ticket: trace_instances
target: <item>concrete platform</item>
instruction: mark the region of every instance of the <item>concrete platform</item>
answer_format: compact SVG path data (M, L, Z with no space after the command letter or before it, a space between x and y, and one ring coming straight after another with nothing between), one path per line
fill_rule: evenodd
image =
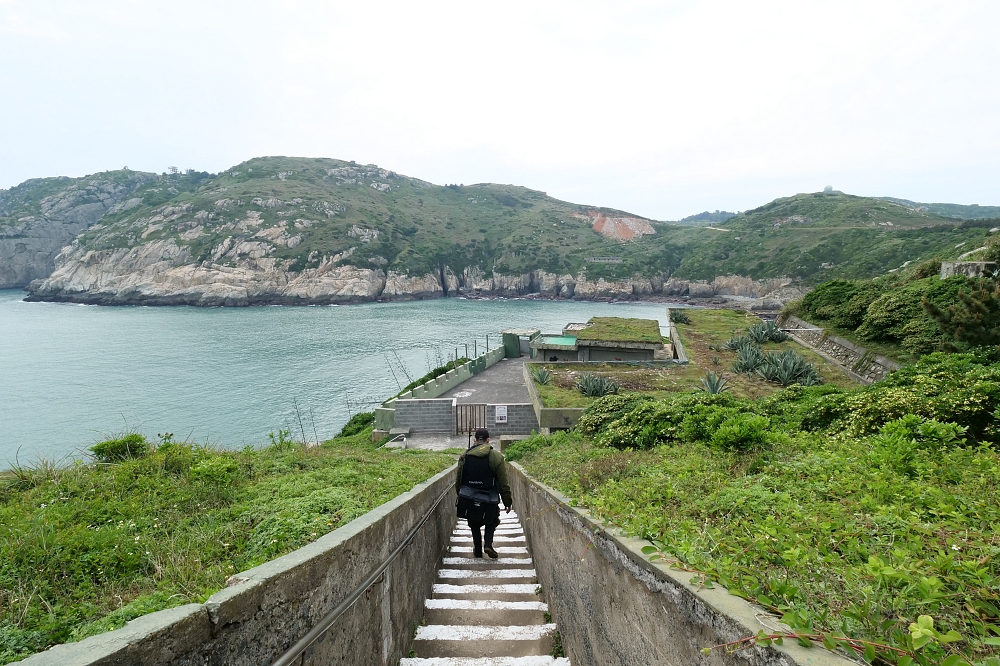
M460 403L515 404L531 403L530 396L524 382L523 365L528 359L526 356L515 359L503 359L480 374L472 377L440 397L445 398L454 398Z

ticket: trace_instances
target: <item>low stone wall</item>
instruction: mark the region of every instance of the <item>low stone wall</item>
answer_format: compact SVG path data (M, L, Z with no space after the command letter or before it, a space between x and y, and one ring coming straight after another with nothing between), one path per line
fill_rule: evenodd
M395 424L395 412L397 400L420 399L435 399L451 390L468 379L484 371L504 358L504 349L502 346L485 353L453 370L386 402L375 410L375 429L387 433L394 428L403 427Z
M848 666L855 663L820 648L805 649L787 640L783 646L765 647L755 646L732 654L721 648L704 657L699 650L756 634L759 630L773 631L777 621L719 587L708 589L691 584L692 573L673 571L665 565L650 562L640 551L650 542L625 537L593 520L587 512L571 506L568 498L528 477L520 466L512 462L509 475L515 508L521 517L543 592L560 631L566 655L574 666L638 666L692 664L747 666L792 666L799 664L827 666Z
M842 367L852 379L866 385L882 379L891 372L899 369L899 364L842 338L831 335L823 329L793 316L785 316L780 322L783 328L790 329L789 334L797 341L813 349Z
M454 434L456 425L455 407L456 399L407 400L397 400L395 404L395 429L416 433L420 432L429 433L449 433Z
M229 666L266 666L274 661L372 574L454 482L454 466L348 524L287 555L231 577L229 587L213 595L205 604L190 604L144 616L117 630L53 648L16 663L28 666L197 666L220 663ZM455 523L454 502L446 495L416 536L386 571L295 664L394 665L409 652L415 624L420 623L439 559L447 546Z

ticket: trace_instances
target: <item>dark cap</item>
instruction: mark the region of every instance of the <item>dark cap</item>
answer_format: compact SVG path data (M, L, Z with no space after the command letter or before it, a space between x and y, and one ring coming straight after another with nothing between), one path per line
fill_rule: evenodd
M488 430L484 428L478 428L475 432L475 441L484 441L488 440L490 436Z

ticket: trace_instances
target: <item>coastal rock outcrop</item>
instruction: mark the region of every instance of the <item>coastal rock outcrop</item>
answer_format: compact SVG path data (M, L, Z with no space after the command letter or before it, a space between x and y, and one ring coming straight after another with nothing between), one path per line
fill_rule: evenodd
M138 187L157 178L155 174L136 172L115 173L110 175L101 174L78 180L64 178L29 181L11 190L0 192L0 289L24 286L34 279L46 277L53 271L55 256L82 232L96 224L105 214L124 211L139 204L141 199L130 199L129 195ZM55 193L48 196L40 196L48 189L57 189ZM64 180L68 184L59 189Z

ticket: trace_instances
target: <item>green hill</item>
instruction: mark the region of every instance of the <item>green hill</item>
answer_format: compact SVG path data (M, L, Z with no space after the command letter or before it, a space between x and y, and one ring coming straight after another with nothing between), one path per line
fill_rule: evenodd
M342 262L367 268L379 266L414 275L438 272L446 265L456 272L473 265L490 275L493 271L512 275L536 269L565 273L580 272L589 256L620 255L624 263L611 266L593 264L598 273L670 272L672 255L658 241L625 244L601 235L592 228L597 215L642 219L619 211L564 202L525 187L490 184L438 186L373 166L328 159L269 157L250 160L208 179L202 174L168 175L134 194L142 196L142 205L104 217L100 224L82 235L79 242L91 250L128 246L169 237L190 248L198 261L211 260L213 250L229 237L249 241L261 238L265 229L285 228L284 236L275 230L273 257L287 261L294 271L318 266L324 256L351 252Z
M788 276L813 284L834 278L860 278L880 275L906 264L934 257L949 259L981 245L998 221L979 220L959 221L883 200L837 193L818 192L779 199L708 228L667 230L664 235L668 241L678 244L682 258L675 274L691 279L708 279L721 274L747 275L758 279L771 277Z
M704 213L688 224L658 222L616 210L566 202L521 186L489 184L439 186L374 166L323 158L262 157L250 160L218 174L193 172L156 175L122 170L75 179L61 178L36 179L0 193L0 279L10 262L23 262L0 286L19 286L40 275L48 275L56 251L76 236L75 262L89 250L140 249L161 242L175 248L174 259L186 265L238 270L277 270L289 277L330 263L410 276L436 276L445 284L444 273L517 276L536 271L595 279L667 278L706 280L730 274L759 279L789 277L808 285L835 278L869 278L930 257L948 259L981 245L998 221L953 219L907 203L823 191L783 198L723 220L730 213ZM45 265L27 266L22 248L27 237L47 240ZM53 228L65 233L67 219L78 220L73 234L55 242ZM115 270L124 270L121 255L101 260L119 262Z
M883 196L883 200L895 203L920 211L942 216L966 220L989 219L1000 219L1000 206L981 206L977 204L966 205L945 203L923 203Z

